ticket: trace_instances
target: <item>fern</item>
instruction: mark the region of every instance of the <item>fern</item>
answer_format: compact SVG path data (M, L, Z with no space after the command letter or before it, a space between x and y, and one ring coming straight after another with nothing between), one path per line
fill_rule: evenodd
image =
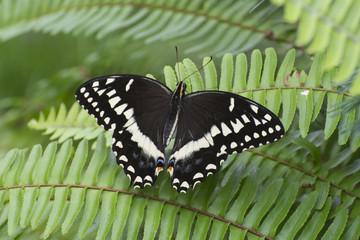
M129 186L129 180L115 162L115 158L106 144L104 134L98 137L95 150L88 151L88 140L82 140L75 149L71 140L67 140L57 151L57 142L50 143L43 152L40 145L34 146L28 155L21 150L12 150L1 160L0 181L1 219L7 221L7 234L12 237L20 237L31 228L40 231L43 238L62 235L67 238L93 238L102 239L107 236L117 240L122 235L132 239L139 237L149 239L174 237L181 239L190 237L203 239L207 236L214 238L264 237L266 239L313 239L321 236L330 239L347 236L347 239L356 239L360 233L359 196L356 187L358 183L358 160L351 160L347 150L329 160L325 165L317 165L319 170L306 170L308 162L313 162L313 155L308 153L305 148L299 148L304 142L290 141L300 134L289 131L284 139L267 147L232 156L225 163L222 171L208 179L193 191L185 195L172 190L168 174L161 174L154 187L148 187L142 190L136 190ZM309 140L302 140L309 144L316 142L320 145L324 144L321 134L311 135ZM342 201L336 200L341 195ZM326 154L320 150L319 155ZM284 147L289 151L282 151Z
M286 22L293 23L299 22L299 26L297 30L297 37L296 41L298 45L306 46L307 50L312 53L320 52L326 49L327 53L325 61L324 69L328 70L335 66L340 66L339 71L336 77L336 81L342 81L353 76L355 68L359 68L359 61L360 39L358 36L357 22L358 24L360 16L358 10L360 6L360 1L349 2L333 1L327 1L323 2L315 1L289 0L271 0L278 5L284 5L284 18ZM356 73L355 82L351 90L352 93L359 94L360 74Z
M298 123L302 138L306 137L312 123L316 122L320 112L324 107L324 102L327 98L327 105L325 117L325 123L321 126L324 131L324 138L329 139L338 127L338 141L340 145L345 145L350 138L353 152L360 146L360 136L350 131L351 125L360 119L356 116L356 109L341 112L341 103L352 98L347 92L338 92L333 81L336 74L336 69L325 73L321 72L325 54L319 54L315 56L313 63L308 74L303 71L299 72L293 72L296 50L290 50L285 57L277 70L276 64L278 60L274 49L268 47L265 51L265 61L258 50L252 51L248 75L244 69L249 68L245 54L239 54L235 58L230 54L225 54L222 60L220 77L217 76L216 68L213 62L204 67L204 80L200 73L189 75L199 68L189 59L185 59L176 69L180 69L180 73L176 74L170 66L164 67L165 81L168 87L174 89L177 81L175 76L188 76L185 81L189 87L189 92L207 89L216 89L234 92L256 101L266 106L276 114L281 113L282 119L285 129L289 130L295 119ZM28 124L32 129L45 130L45 134L53 134L51 140L58 139L62 142L70 137L92 139L98 136L103 131L88 114L75 104L66 116L66 108L62 104L56 116L55 110L51 110L47 119L41 113L38 120L33 120ZM203 63L207 63L210 58L204 58Z

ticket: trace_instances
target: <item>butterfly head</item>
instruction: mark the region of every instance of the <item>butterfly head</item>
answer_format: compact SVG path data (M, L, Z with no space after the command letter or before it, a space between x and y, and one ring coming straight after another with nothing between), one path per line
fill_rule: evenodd
M185 83L186 82L180 81L177 85L174 91L172 96L173 100L179 100L185 95L186 87L187 87Z

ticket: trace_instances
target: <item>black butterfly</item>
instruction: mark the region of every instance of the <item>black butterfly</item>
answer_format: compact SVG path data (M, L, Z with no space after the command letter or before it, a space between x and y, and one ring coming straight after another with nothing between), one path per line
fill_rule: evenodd
M182 82L178 83L176 88L173 92L166 86L152 79L143 76L120 74L100 77L87 81L76 90L76 98L84 109L97 119L98 124L113 131L113 144L112 149L116 157L118 164L122 166L134 187L142 188L147 185L153 185L159 173L165 166L170 173L173 187L179 192L186 192L189 187L193 187L197 184L205 180L208 175L218 172L227 155L276 141L282 137L284 133L283 125L276 115L262 105L241 96L232 93L219 91L202 91L185 95L186 84ZM165 161L164 151L175 131L177 136L171 154L167 163Z

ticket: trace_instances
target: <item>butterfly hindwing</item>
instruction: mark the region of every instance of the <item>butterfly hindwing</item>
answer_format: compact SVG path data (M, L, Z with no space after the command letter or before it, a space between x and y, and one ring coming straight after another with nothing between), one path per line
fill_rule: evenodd
M173 150L169 159L170 168L168 169L172 176L172 185L180 192L186 192L189 187L195 187L196 184L204 181L209 174L213 174L219 171L221 165L226 159L228 154L239 153L246 149L263 145L273 142L281 138L284 133L284 128L277 116L267 109L259 104L248 99L232 93L217 91L205 91L184 95L182 107L179 117L177 134Z
M76 98L84 109L91 115L95 117L99 125L103 126L105 130L113 129L113 144L112 149L116 157L117 161L124 169L125 173L136 187L143 187L146 185L153 185L157 175L155 170L157 166L163 166L164 160L163 127L167 119L167 115L170 110L171 90L165 86L153 80L146 77L135 75L111 75L93 79L86 82L79 87L76 92Z

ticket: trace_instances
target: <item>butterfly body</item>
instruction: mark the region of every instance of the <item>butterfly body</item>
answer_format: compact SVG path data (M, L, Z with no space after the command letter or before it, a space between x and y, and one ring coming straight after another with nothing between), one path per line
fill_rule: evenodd
M153 185L159 173L166 167L170 174L173 187L180 192L185 192L190 188L205 180L208 175L218 172L222 164L230 154L266 144L280 139L284 133L284 129L279 119L269 110L259 104L248 99L232 93L219 91L201 91L185 95L186 85L183 81L179 83L173 92L164 85L152 79L143 76L133 75L112 75L97 78L87 81L76 90L76 97L82 107L97 119L98 124L102 126L107 130L113 130L113 151L116 156L117 163L123 167L133 186L142 188L147 185ZM164 153L165 148L176 133L176 138L168 161L166 164Z

